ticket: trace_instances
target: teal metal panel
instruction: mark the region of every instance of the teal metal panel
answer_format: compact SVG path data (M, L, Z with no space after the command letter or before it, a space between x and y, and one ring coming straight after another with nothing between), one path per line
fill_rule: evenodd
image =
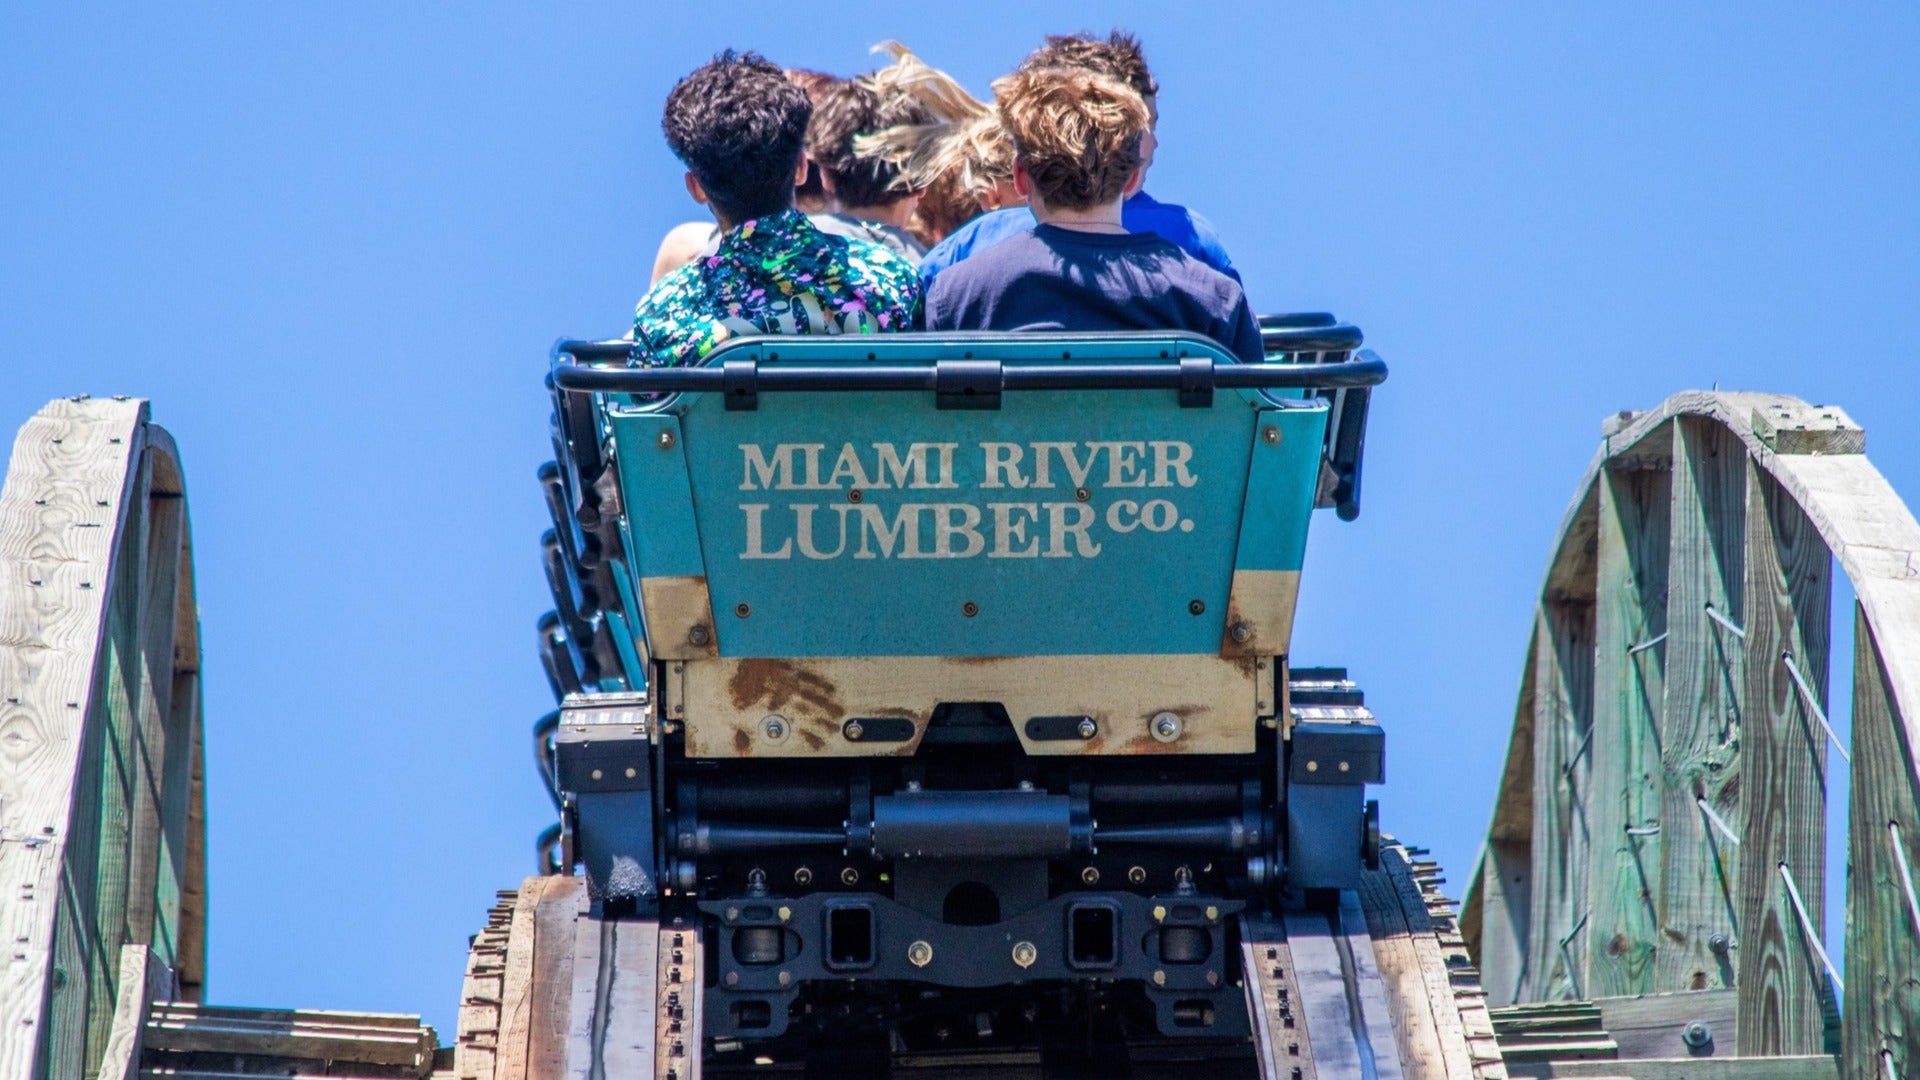
M632 568L636 578L695 576L705 573L680 416L673 412L642 412L623 416L613 425L615 453L627 508Z
M1308 536L1303 519L1314 503L1328 412L1323 402L1311 407L1260 407L1255 425L1245 501L1235 559L1237 570L1301 570ZM1268 427L1278 433L1270 443Z

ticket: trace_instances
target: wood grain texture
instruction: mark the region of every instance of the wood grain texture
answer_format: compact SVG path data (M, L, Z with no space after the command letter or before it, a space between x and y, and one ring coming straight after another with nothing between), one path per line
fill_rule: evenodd
M1662 991L1697 990L1734 985L1730 955L1713 950L1714 938L1740 943L1737 931L1741 852L1713 831L1697 805L1701 798L1738 831L1740 821L1742 642L1706 614L1709 607L1738 625L1744 617L1744 560L1747 463L1740 441L1724 428L1700 417L1682 416L1674 426L1665 701L1662 724L1662 940L1655 987Z
M76 931L54 942L59 909L66 907L68 925L78 928L87 920L60 891L60 876L68 861L76 780L82 771L89 715L100 706L95 686L107 604L114 585L110 563L127 513L146 416L144 402L55 401L26 423L14 445L0 506L0 879L8 884L0 905L0 930L16 960L0 968L0 1078L19 1080L38 1074L78 1076L86 1063L89 997L95 993L87 963L96 951ZM65 972L58 994L51 983L56 964Z
M1824 927L1825 805L1826 733L1806 706L1782 659L1787 653L1824 705L1827 682L1832 558L1816 529L1770 475L1749 465L1746 549L1746 618L1742 764L1742 857L1747 871L1741 882L1739 972L1740 1053L1746 1057L1823 1052L1823 1001L1830 992L1825 969L1807 940L1775 867L1785 862L1793 873L1814 928Z
M529 1080L529 1063L535 994L534 975L539 939L537 924L539 900L547 885L546 877L530 877L523 882L513 906L504 960L504 969L499 998L499 1024L493 1075L500 1080Z
M150 967L156 964L148 947L143 945L127 945L122 947L119 959L118 990L111 1032L104 1048L98 1071L99 1080L139 1080L141 1037L146 1025L152 1000Z
M535 916L536 945L529 997L529 1044L527 1070L528 1080L561 1080L565 1076L568 1042L572 1027L576 923L588 911L586 879L572 876L545 877Z
M1590 806L1593 829L1589 930L1585 939L1590 976L1589 997L1647 993L1655 987L1655 959L1660 937L1662 791L1660 725L1664 702L1665 646L1653 643L1668 631L1667 592L1672 475L1667 468L1608 469L1600 476L1597 572L1595 694L1592 743L1593 795Z
M1534 670L1535 820L1531 845L1532 884L1528 996L1548 1000L1584 997L1586 981L1587 885L1591 831L1587 813L1592 763L1590 752L1593 695L1594 605L1566 598L1545 600L1538 620Z

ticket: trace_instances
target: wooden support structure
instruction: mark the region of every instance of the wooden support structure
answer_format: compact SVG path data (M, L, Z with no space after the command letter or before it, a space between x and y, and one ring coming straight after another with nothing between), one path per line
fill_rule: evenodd
M150 421L144 401L82 399L54 401L24 425L14 445L0 504L0 881L0 926L11 960L0 969L0 1080L95 1076L108 1052L125 1055L127 1014L148 989L123 985L147 965L169 972L169 985L193 1000L204 979L205 864L198 676L199 652L183 474L171 436ZM127 946L144 947L145 961L123 967Z
M1714 1006L1728 1014L1708 1046L1674 1052L1669 1016L1650 1045L1619 1041L1617 1061L1515 1063L1515 1074L1563 1076L1920 1076L1920 901L1910 883L1920 855L1919 778L1909 717L1920 697L1920 526L1864 455L1864 434L1839 410L1772 395L1720 392L1679 394L1654 411L1612 419L1554 548L1525 665L1519 711L1486 848L1461 920L1495 1003L1533 1009L1557 1002L1659 1001L1676 1016ZM1844 1004L1824 950L1825 812L1828 788L1831 585L1836 562L1857 593L1855 646ZM1567 749L1585 715L1591 747L1583 760ZM1563 1023L1545 1013L1503 1021L1511 1026Z

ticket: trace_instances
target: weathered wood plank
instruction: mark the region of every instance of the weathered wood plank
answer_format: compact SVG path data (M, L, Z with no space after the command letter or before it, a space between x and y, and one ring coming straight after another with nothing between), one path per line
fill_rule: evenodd
M130 462L137 457L146 416L144 402L55 401L24 425L14 447L0 504L0 748L0 879L7 882L7 902L0 905L0 930L14 959L0 968L0 1077L25 1078L39 1069L77 1075L85 1058L89 980L87 943L72 934L55 946L58 909L66 905L71 926L85 921L59 887L71 833L70 816L86 740L86 719L93 708L105 602L114 587L109 563L128 507ZM56 962L68 973L60 994L51 994L50 977Z
M1400 1064L1407 1080L1449 1080L1447 1055L1418 952L1394 882L1384 870L1363 875L1358 895L1376 964L1383 978L1387 1004L1400 1051ZM1452 1077L1471 1077L1470 1062L1465 1062L1465 1044L1454 1031L1465 1070L1452 1073ZM1383 852L1383 858L1399 858L1397 847Z
M153 985L156 980L150 969L159 965L146 945L130 944L122 948L119 961L118 989L112 1029L104 1048L98 1072L99 1080L138 1080L142 1037L154 996Z
M1883 1051L1891 1052L1897 1076L1920 1075L1920 930L1908 901L1907 876L1920 873L1920 812L1913 779L1920 771L1909 729L1888 680L1880 642L1863 611L1856 607L1852 718L1853 769L1851 786L1845 1008L1843 1012L1843 1045L1849 1078L1885 1080L1878 1060Z
M1606 469L1600 478L1597 576L1595 694L1593 729L1592 864L1589 891L1591 916L1586 939L1590 997L1648 993L1655 987L1655 956L1658 948L1662 813L1660 721L1664 697L1665 649L1658 639L1667 632L1667 567L1669 558L1672 473L1666 468Z
M1750 1059L1713 1057L1657 1060L1545 1062L1516 1066L1512 1072L1515 1077L1565 1078L1584 1080L1837 1080L1839 1073L1834 1057L1822 1055L1786 1058Z
M1747 871L1741 882L1739 959L1740 1055L1749 1056L1821 1053L1824 1049L1822 1002L1828 986L1826 971L1807 941L1775 867L1784 862L1793 873L1813 927L1822 928L1824 907L1826 732L1804 703L1783 658L1788 655L1824 705L1827 682L1832 557L1812 524L1770 475L1751 465L1746 520L1746 653L1742 699L1742 855Z
M537 917L538 903L548 880L543 877L532 877L522 884L512 912L500 998L499 1029L494 1074L499 1080L529 1080L528 1059L533 1026L534 974L538 946Z
M1593 636L1593 604L1564 599L1544 602L1538 622L1534 673L1535 817L1531 846L1532 884L1528 995L1532 1000L1585 997L1585 946L1590 830L1586 814L1591 767Z
M1600 1014L1602 1026L1616 1043L1620 1059L1734 1056L1737 1039L1738 992L1733 988L1714 990L1598 999L1592 1003ZM1682 1036L1687 1026L1696 1021L1705 1025L1711 1042L1698 1053L1689 1047Z
M561 1080L565 1076L568 1041L572 1029L573 969L575 946L575 924L589 907L585 879L569 876L546 877L535 918L536 943L530 997L529 1043L527 1073L529 1080Z
M1663 991L1702 990L1735 984L1731 947L1737 940L1740 851L1714 832L1699 807L1701 801L1739 830L1742 641L1707 614L1709 607L1737 625L1744 616L1744 556L1747 473L1746 452L1737 437L1709 419L1682 415L1674 426L1665 701L1662 717L1662 943L1658 954L1656 988Z

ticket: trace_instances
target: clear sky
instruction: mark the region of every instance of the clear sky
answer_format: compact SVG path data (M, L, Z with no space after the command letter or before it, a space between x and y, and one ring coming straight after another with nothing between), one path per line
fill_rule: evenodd
M11 429L52 396L80 392L146 395L185 453L204 628L212 870L211 995L222 1002L423 1012L450 1042L465 948L493 895L532 870L531 839L551 816L530 767L528 727L551 704L534 655L534 620L548 606L536 555L545 516L533 472L549 454L542 372L553 339L622 331L662 230L693 213L657 128L671 81L725 45L759 48L783 64L847 73L872 65L865 46L895 36L981 92L1046 32L1125 25L1141 33L1163 90L1154 194L1200 208L1217 224L1260 310L1330 309L1361 325L1395 372L1375 401L1362 520L1316 522L1296 639L1297 662L1348 664L1389 730L1388 829L1431 847L1463 887L1484 832L1547 548L1608 413L1716 384L1842 404L1868 429L1871 456L1899 489L1920 494L1920 198L1920 10L1909 4L1007 4L794 8L706 1L694 5L316 4L0 7L0 426Z

